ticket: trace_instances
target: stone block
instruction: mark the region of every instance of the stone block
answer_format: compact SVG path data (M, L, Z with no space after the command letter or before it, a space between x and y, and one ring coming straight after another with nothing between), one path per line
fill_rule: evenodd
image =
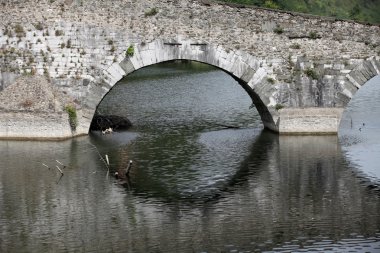
M359 89L360 87L361 89L361 84L356 81L357 80L353 78L352 75L354 73L350 72L351 73L346 75L347 78L350 82L351 83Z
M345 108L286 108L279 111L280 115L279 122L279 133L282 134L337 134L339 126L342 113Z
M256 72L255 70L249 67L247 67L244 73L241 77L241 81L242 80L247 83L251 80Z
M346 105L350 102L352 95L348 90L343 90L345 91L339 92L337 94L337 101L338 99L337 104L339 106L348 106Z
M263 68L259 68L255 73L252 78L248 83L249 86L253 89L260 83L267 74L267 73L266 69Z
M380 62L374 58L373 58L371 59L370 60L370 61L373 66L375 70L377 75L380 75Z
M135 69L132 63L129 58L130 57L125 57L124 60L119 63L120 66L126 74L127 75L132 72L136 70Z
M368 79L366 80L370 80L370 79L378 74L377 71L370 60L366 60L365 62L364 60L362 71L363 75Z

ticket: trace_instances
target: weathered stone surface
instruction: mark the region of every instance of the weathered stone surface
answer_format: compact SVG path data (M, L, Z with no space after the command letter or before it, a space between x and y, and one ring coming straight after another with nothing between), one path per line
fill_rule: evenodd
M71 97L64 94L57 86L53 86L44 76L24 76L17 79L14 83L3 90L0 94L0 113L1 117L0 124L0 137L8 139L18 139L22 138L39 139L49 138L50 139L59 139L66 138L87 133L87 129L82 127L83 125L79 124L77 129L73 132L70 127L68 115L65 110L65 105L70 105L75 107L75 102ZM81 115L79 110L77 115Z
M49 113L62 112L65 104L73 101L68 101L70 98L61 93L58 88L51 85L45 77L41 76L25 76L17 79L14 83L3 90L0 94L0 110L5 111L18 112L16 111L29 112L45 112Z
M343 113L344 108L287 108L279 110L280 118L278 123L280 134L336 134L338 130L342 113Z
M68 117L66 113L39 113L17 112L1 112L0 129L0 135L2 139L59 139L70 138L73 136L72 132L68 123ZM79 133L82 134L87 134L85 133Z

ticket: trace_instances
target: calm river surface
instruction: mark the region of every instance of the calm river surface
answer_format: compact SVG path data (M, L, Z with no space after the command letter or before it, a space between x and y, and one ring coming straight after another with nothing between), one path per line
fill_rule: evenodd
M189 63L176 64L172 63L142 69L115 86L99 107L100 112L127 116L135 126L128 131L103 136L96 132L89 136L61 142L38 142L0 141L0 252L260 252L264 251L287 252L380 252L380 190L373 185L379 184L380 144L380 79L374 79L361 89L346 112L342 122L339 136L279 136L263 130L261 121L255 109L249 109L251 103L247 94L233 79L223 72L204 65ZM125 169L130 159L134 162L129 181L120 181L109 175L93 146L94 144L102 155L108 154L111 164L111 173ZM68 166L60 180L56 160ZM46 164L53 169L45 168L42 163ZM224 126L240 127L235 129Z

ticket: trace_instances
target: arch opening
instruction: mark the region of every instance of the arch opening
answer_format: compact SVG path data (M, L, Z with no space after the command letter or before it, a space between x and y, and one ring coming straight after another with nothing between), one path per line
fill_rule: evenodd
M100 85L95 85L94 89L90 90L86 104L90 107L90 112L88 116L92 118L99 103L112 87L124 77L136 71L145 67L164 62L168 62L176 60L185 60L198 62L210 65L222 70L234 78L246 91L252 100L252 104L256 107L263 123L265 127L274 131L278 130L272 116L273 112L271 112L265 104L269 104L269 98L266 97L267 94L261 94L253 88L255 84L259 83L266 75L266 71L260 67L260 60L240 51L226 51L222 48L218 46L209 45L205 43L194 43L190 41L181 41L180 43L166 42L162 40L157 40L148 44L136 44L133 55L124 54L119 56L118 61L105 70L103 77L99 79Z
M169 125L174 123L170 119L177 118L178 123L189 124L194 120L198 126L207 124L216 127L237 128L261 124L258 112L252 106L252 97L244 82L238 81L229 73L213 66L196 61L182 60L173 60L144 67L125 76L112 87L103 97L96 110L90 130L103 130L110 127L118 129L119 118L130 120L134 124L145 124L158 119ZM116 119L116 126L104 125L97 128L93 128L100 115L111 123L110 116ZM154 124L161 124L157 120ZM151 117L156 119L146 119Z
M380 162L380 139L379 135L380 127L380 102L378 99L380 96L380 75L377 75L365 83L363 85L356 93L348 104L343 113L339 129L339 138L341 146L349 160L359 169L358 174L364 174L366 178L367 178L380 184L380 173L378 169L378 165Z

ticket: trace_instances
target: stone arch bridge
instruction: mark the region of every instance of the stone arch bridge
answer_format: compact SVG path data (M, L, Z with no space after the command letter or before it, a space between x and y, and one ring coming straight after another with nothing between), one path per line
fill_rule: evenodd
M198 61L218 67L234 77L247 92L260 114L265 127L277 132L287 134L316 134L337 133L342 112L357 90L371 78L380 74L380 26L259 8L193 0L117 0L113 1L87 0L52 0L26 1L11 0L0 2L0 97L3 101L0 105L0 138L64 138L88 133L90 124L97 106L105 95L120 79L139 68L166 61L181 59ZM33 106L39 103L31 99L27 100L24 87L30 83L38 84L45 83L44 91L51 89L51 95L42 95L44 99L50 97L37 109ZM68 116L70 110L76 112L76 117ZM18 103L11 103L14 99L15 92Z

